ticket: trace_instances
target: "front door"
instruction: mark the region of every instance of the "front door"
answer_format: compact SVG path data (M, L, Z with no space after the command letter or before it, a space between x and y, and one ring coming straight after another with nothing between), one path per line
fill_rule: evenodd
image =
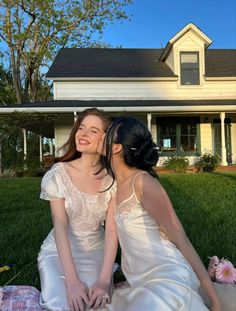
M232 155L231 136L231 124L230 119L226 118L225 121L225 135L226 155L226 159L228 163L228 164L232 164ZM214 119L214 148L215 154L219 156L221 159L221 128L220 119Z

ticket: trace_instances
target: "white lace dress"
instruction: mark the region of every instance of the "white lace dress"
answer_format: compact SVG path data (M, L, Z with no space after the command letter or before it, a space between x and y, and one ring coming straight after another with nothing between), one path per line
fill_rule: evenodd
M109 201L114 190L114 185L110 190L94 195L87 194L81 191L74 185L67 172L63 163L57 163L45 175L42 181L40 198L47 200L65 199L65 207L69 222L68 231L69 240L73 257L77 271L82 282L86 283L89 288L96 282L102 265L104 248L104 230L102 224L105 219ZM40 303L43 308L47 310L59 311L69 311L64 280L64 274L59 259L54 236L54 228L52 230L42 244L40 252L38 256L38 265L41 283L41 294ZM104 190L110 186L112 182L111 177L107 175L104 181Z

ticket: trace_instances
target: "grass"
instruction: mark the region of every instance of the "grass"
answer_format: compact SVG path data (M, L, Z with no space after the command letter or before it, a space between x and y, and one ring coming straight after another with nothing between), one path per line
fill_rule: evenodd
M170 197L174 207L189 237L204 263L207 266L209 256L215 255L227 258L236 264L236 247L235 243L236 237L236 173L220 173L206 174L160 174L160 180ZM10 284L27 284L39 288L39 280L37 268L37 256L41 243L52 227L50 211L48 207L48 203L39 199L40 178L22 178L0 179L0 267L7 264L13 266L10 270L0 274L0 285L2 285L21 271L23 271Z

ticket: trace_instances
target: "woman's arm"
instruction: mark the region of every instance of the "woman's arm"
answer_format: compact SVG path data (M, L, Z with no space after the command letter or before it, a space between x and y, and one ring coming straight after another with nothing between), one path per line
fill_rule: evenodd
M102 297L106 294L109 290L111 283L113 271L113 267L116 256L118 244L118 240L115 221L114 220L114 198L112 198L109 204L106 217L105 228L105 241L104 256L102 268L98 279L96 283L89 291L90 300L89 305L96 309L98 307L104 307L106 303L110 303L110 299Z
M60 200L50 201L52 218L54 226L55 238L58 252L61 264L64 272L67 291L67 297L70 310L77 311L85 311L85 304L88 304L88 290L86 286L81 282L77 273L73 259L69 242L67 233L68 223L67 215L65 209L65 205L64 200Z
M183 228L173 208L168 196L162 186L150 176L145 174L138 176L135 186L136 194L142 205L156 221L158 225L166 234L169 240L176 245L186 259L188 260L199 279L203 288L210 299L212 304L211 310L217 311L221 309L219 299L212 282L205 268L196 251L187 237Z

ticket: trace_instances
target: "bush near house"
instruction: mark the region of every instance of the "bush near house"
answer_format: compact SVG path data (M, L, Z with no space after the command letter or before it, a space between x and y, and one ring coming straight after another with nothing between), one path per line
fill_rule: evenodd
M207 153L203 154L200 158L196 160L194 165L197 169L197 172L201 171L206 172L210 172L215 171L216 168L220 162L220 160L218 156L214 155L209 152L210 153Z
M187 169L189 165L189 160L183 156L175 156L171 157L163 163L164 168L165 168L171 171L171 172L178 173L182 173L186 172Z
M236 237L235 225L236 221L236 194L235 190L236 186L236 173L224 173L200 174L160 174L160 180L171 200L175 210L180 219L189 238L206 266L209 261L208 256L218 255L219 259L223 257L229 259L235 266L236 262L236 247L235 243ZM0 239L0 266L11 265L10 270L0 274L0 285L2 285L26 267L24 271L13 280L10 284L21 285L29 285L34 286L40 289L39 279L37 267L37 256L42 242L52 228L52 224L50 211L48 203L39 199L40 184L41 178L31 177L24 177L20 178L5 178L0 179L0 226L1 230ZM115 277L115 281L122 280L122 273L116 273ZM120 255L117 255L117 261L120 262Z

